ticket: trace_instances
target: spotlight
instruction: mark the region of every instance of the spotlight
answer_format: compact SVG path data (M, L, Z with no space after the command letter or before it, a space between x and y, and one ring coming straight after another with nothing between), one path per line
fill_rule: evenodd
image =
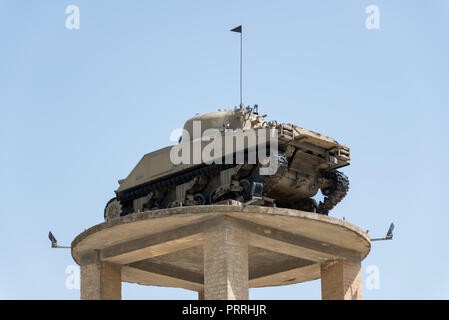
M391 240L393 239L393 233L394 227L395 227L393 223L391 223L386 235L384 238L380 238L370 239L372 241Z
M52 233L51 230L48 235L49 240L50 238L51 244L51 248L72 248L69 246L60 246L57 244L57 240L56 239Z
M394 224L392 222L391 224L388 231L387 230L386 239L392 239L393 237Z

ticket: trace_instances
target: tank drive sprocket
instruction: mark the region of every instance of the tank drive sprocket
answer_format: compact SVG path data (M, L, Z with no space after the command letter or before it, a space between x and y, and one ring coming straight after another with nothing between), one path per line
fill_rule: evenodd
M120 216L123 215L123 207L120 201L115 197L108 201L108 202L105 207L104 212L104 217L106 221Z

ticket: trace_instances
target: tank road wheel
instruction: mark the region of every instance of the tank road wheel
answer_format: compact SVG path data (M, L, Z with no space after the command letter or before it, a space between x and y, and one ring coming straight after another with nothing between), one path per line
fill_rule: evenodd
M204 205L206 203L206 199L204 195L200 193L198 193L194 195L194 200L197 206L198 205Z
M110 221L109 220L114 218L119 217L123 214L123 207L120 201L116 198L112 198L106 205L104 212L104 217L106 221Z

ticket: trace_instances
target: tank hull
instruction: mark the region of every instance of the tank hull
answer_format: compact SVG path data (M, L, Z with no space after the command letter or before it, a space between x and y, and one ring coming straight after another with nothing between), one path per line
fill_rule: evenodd
M325 214L345 196L348 186L347 178L341 174L328 175L329 172L339 172L335 169L349 165L349 148L340 144L333 139L295 125L271 123L269 124L265 124L253 130L229 130L217 131L214 135L204 138L204 130L199 139L184 139L177 145L171 146L146 154L125 179L119 180L119 188L115 191L117 200L120 204L120 215L147 210L179 206L212 204L227 199L234 199L243 202L250 202L254 196L251 192L252 185L258 184L264 187L258 204L273 205L297 209L320 212ZM338 199L333 199L326 205L319 205L311 199L321 190L331 196L338 183L345 186L343 192L338 193ZM277 169L269 175L261 175L261 169L266 168L268 164L262 164L257 155L263 154L258 150L264 150L266 158L276 159ZM269 149L273 142L277 145L275 149ZM108 205L105 209L105 219L108 215ZM254 136L249 137L249 132L254 132ZM250 157L255 153L257 157Z

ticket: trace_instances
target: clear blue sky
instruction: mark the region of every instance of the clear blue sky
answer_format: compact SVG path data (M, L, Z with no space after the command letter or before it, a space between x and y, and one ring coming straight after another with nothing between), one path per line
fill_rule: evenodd
M448 205L449 77L449 0L296 1L50 1L0 0L0 299L79 299L79 291L66 289L66 267L74 263L68 250L50 249L47 234L51 228L61 244L69 244L75 236L90 226L102 222L104 205L113 195L118 179L125 177L144 154L170 144L169 133L195 114L237 105L239 98L238 72L239 38L228 30L242 23L244 28L244 103L258 105L272 120L294 123L330 136L351 147L352 164L343 170L350 178L351 188L347 198L330 213L369 230L372 236L383 236L391 221L396 225L394 241L373 243L370 254L362 264L365 279L367 265L377 265L380 271L380 290L363 289L365 299L449 299ZM251 299L320 299L320 280L308 283L282 287L250 290ZM123 284L123 299L196 299L196 294L184 290ZM67 30L65 9L70 3L80 7L80 30ZM367 30L365 7L376 4L380 10L380 30Z

